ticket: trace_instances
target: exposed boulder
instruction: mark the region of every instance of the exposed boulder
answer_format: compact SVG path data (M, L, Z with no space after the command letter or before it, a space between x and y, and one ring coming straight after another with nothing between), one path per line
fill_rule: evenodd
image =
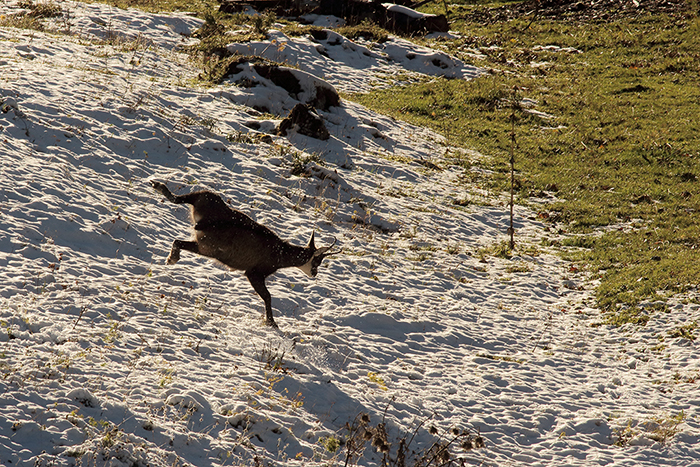
M336 16L342 18L349 24L359 24L365 21L374 22L391 31L407 34L419 34L427 32L448 32L448 21L444 15L433 15L421 13L408 7L415 2L404 0L396 0L391 3L386 3L381 0L228 0L221 0L220 11L230 13L240 12L249 6L259 11L266 10L274 10L278 16L299 16L310 13Z
M281 87L300 100L302 96L307 95L308 96L304 103L309 104L318 109L325 110L332 106L340 106L340 98L336 90L329 84L305 72L291 68L275 65L255 65L254 69L261 76L271 81L276 85ZM311 93L309 88L309 87L313 88Z
M291 111L288 117L282 120L277 130L277 134L286 137L288 130L296 130L297 133L321 140L327 140L330 135L321 117L315 112L313 107L309 105L297 104Z
M425 14L401 5L391 4L382 4L386 9L386 21L384 27L389 30L408 34L419 32L449 32L449 26L447 19L444 15Z
M340 96L334 87L325 81L316 77L309 73L296 69L261 60L259 57L242 56L231 62L227 71L227 76L232 77L242 75L235 82L246 87L256 86L257 82L250 73L251 72L285 90L291 98L305 104L311 105L315 108L326 111L331 107L340 105ZM232 44L232 53L237 53L236 45ZM246 66L249 62L251 66Z

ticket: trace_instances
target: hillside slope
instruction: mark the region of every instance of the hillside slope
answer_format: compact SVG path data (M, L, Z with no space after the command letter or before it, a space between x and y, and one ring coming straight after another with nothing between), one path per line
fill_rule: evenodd
M501 199L466 183L462 168L448 165L441 156L448 150L440 136L375 113L348 101L319 113L332 136L324 142L292 132L287 138L267 135L296 101L288 92L261 78L259 86L243 88L228 82L210 89L193 85L198 72L176 48L201 21L186 15L157 15L65 1L73 20L71 35L0 28L0 175L0 463L7 465L324 465L345 464L346 425L365 412L373 426L384 420L393 456L401 437L415 435L410 449L425 452L436 438L427 429L434 424L440 435L453 427L482 435L486 446L468 451L453 448L454 455L476 465L691 465L700 462L697 439L698 366L691 340L660 335L653 327L620 329L592 326L599 312L590 307L595 282L540 246L542 238L554 238L528 209L516 208L518 255L505 260L485 252L504 241L509 214ZM313 281L296 270L282 270L268 280L279 330L262 326L262 302L242 275L185 252L177 265L164 265L172 240L190 235L187 210L166 202L149 187L152 179L165 181L178 194L206 187L295 244L305 244L313 230L320 246L336 238L344 253L326 260ZM698 318L700 306L681 303L653 323L688 322ZM360 465L377 465L381 456L370 446L355 461ZM280 115L263 115L253 107L281 102ZM448 69L473 77L480 71L454 61ZM118 31L131 39L96 40L107 31ZM396 40L404 55L417 53L409 42ZM377 67L371 71L384 79L397 69ZM0 6L0 15L16 12L16 1ZM342 90L342 75L328 74L329 83ZM365 61L345 59L365 74Z

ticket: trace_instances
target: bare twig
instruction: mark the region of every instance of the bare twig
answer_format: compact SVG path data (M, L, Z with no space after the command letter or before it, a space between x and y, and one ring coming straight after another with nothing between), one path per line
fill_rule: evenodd
M87 309L87 306L82 306L78 317L76 320L72 329L71 332L74 331L78 323Z
M513 250L515 246L514 239L514 203L515 169L514 171L515 158L514 154L516 143L515 125L516 117L516 111L518 106L517 97L517 87L514 87L513 89L511 118L510 116L511 124L510 168L510 225L508 231L510 237L509 246L510 250Z

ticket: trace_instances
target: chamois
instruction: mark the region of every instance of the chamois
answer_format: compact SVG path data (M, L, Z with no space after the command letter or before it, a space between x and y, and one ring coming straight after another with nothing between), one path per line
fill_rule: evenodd
M175 195L161 182L151 181L153 188L175 204L191 204L191 219L194 225L194 241L174 240L170 254L166 260L167 264L175 264L180 258L180 250L185 250L212 258L234 270L242 270L257 293L265 303L266 317L265 324L274 327L278 327L274 320L271 305L271 296L265 284L265 278L282 268L297 267L310 277L315 277L324 258L341 251L330 252L336 240L329 247L315 248L313 231L307 247L293 245L281 239L270 229L257 223L244 213L230 208L220 196L210 191L199 191L184 195Z

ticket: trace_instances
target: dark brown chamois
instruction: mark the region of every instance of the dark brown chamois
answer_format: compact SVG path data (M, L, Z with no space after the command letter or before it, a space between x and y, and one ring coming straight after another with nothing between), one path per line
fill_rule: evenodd
M265 278L282 268L297 267L311 277L316 277L318 267L326 256L339 253L329 251L336 242L327 247L315 249L313 231L307 247L293 245L281 239L270 229L257 223L245 214L229 207L218 194L208 191L199 191L184 195L175 195L161 182L151 181L153 188L175 204L190 204L195 236L194 241L174 240L171 251L167 259L167 264L175 264L180 258L180 250L185 250L212 258L234 270L242 270L255 290L265 303L267 325L277 327L273 317L270 294L265 284Z

